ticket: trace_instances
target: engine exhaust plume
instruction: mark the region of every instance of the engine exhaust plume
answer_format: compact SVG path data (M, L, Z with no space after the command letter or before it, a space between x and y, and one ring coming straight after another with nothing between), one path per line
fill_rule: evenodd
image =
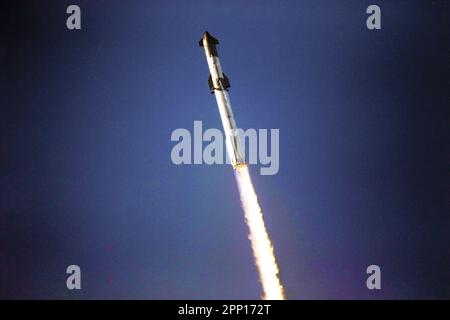
M256 265L263 290L263 299L270 300L284 300L284 295L283 288L278 277L278 269L272 245L265 227L262 211L259 205L256 193L254 189L250 174L247 165L242 165L236 168L235 173L245 218L249 231L249 237Z

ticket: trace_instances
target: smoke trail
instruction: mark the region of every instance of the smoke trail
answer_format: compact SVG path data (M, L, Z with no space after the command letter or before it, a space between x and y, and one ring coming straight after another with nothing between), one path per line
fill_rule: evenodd
M263 299L270 300L284 300L283 288L278 277L278 269L275 258L272 245L265 227L262 211L259 205L256 193L254 189L247 165L242 165L236 168L235 174L240 194L241 201L245 216L245 219L249 229L249 239L250 239L255 262L263 289Z

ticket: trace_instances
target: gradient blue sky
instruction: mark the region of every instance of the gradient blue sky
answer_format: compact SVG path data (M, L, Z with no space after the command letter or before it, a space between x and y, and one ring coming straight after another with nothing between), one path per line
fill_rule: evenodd
M293 299L318 298L450 298L449 282L448 113L448 5L441 1L354 1L341 1L205 1L8 1L1 4L0 89L1 126L0 241L0 298L258 299L261 295L232 170L230 166L174 166L170 160L172 129L193 127L193 120L202 120L205 128L221 128L217 105L207 86L208 69L198 40L206 29L218 38L223 69L232 81L230 95L238 125L243 128L280 128L280 172L274 176L258 176L259 167L251 167L269 232L273 241L287 295ZM77 3L82 9L82 31L68 31L65 26L67 5ZM382 31L368 31L365 25L367 5L377 3L382 9ZM82 291L67 291L65 268L72 263L82 268ZM382 268L382 291L367 291L365 268L374 263Z

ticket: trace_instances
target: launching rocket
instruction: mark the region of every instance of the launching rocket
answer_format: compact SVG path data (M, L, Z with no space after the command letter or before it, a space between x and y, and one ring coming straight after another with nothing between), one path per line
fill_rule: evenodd
M216 98L220 115L226 138L226 148L231 163L235 169L245 164L244 156L242 150L240 140L238 135L236 123L234 118L228 93L230 86L229 80L222 70L216 46L220 42L206 31L199 43L199 45L204 48L205 53L210 73L208 80L209 87L212 93L214 93Z
M226 149L231 163L234 169L246 222L249 228L249 236L256 265L264 293L262 298L272 300L284 299L283 287L278 277L278 268L270 239L265 227L262 210L258 202L257 194L254 189L249 171L244 159L244 155L242 151L236 123L232 111L228 91L230 84L229 80L223 72L220 63L216 46L220 42L206 31L198 44L204 49L210 73L208 82L211 93L215 94L221 119L226 137Z

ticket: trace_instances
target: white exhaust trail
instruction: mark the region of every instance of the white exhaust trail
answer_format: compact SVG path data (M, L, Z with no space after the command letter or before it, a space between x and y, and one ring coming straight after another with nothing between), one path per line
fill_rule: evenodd
M255 262L263 289L263 299L270 300L284 300L284 294L282 285L278 277L278 269L272 245L265 227L262 211L259 205L256 193L254 189L249 171L247 165L242 165L236 168L235 173L243 209L245 216L245 220L249 229L249 239L250 239Z

